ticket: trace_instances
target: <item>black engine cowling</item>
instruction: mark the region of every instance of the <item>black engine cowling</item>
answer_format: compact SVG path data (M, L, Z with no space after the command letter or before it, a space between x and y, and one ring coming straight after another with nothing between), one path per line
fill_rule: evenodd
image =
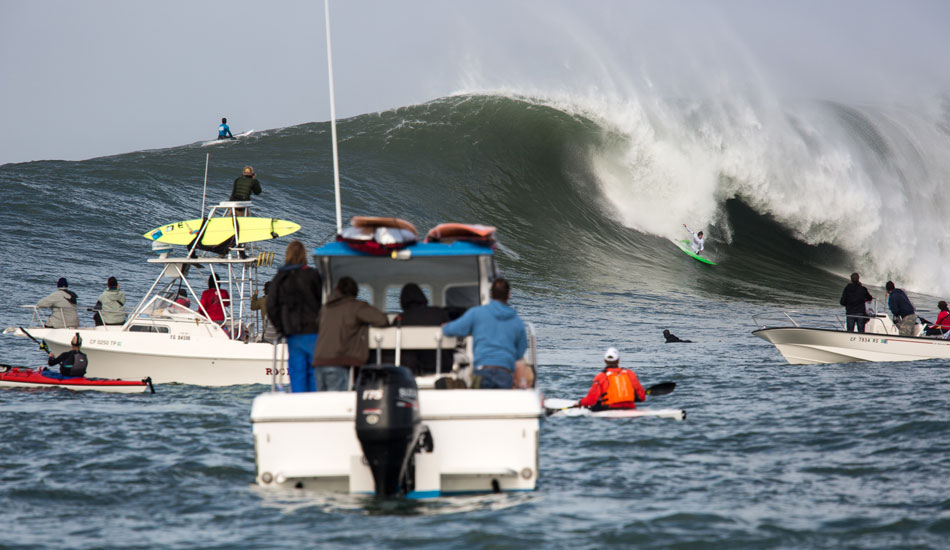
M421 417L418 400L418 388L410 369L389 365L367 365L361 367L356 386L357 399L356 420L357 436L373 474L377 496L389 497L405 494L410 484L408 464L419 437Z

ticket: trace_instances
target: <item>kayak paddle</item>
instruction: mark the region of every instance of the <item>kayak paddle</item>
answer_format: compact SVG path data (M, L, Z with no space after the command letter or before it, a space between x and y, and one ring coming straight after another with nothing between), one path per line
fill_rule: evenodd
M32 340L39 345L40 350L44 351L48 353L52 353L49 348L45 341L41 342L39 341L30 334L20 325L19 329L27 336Z

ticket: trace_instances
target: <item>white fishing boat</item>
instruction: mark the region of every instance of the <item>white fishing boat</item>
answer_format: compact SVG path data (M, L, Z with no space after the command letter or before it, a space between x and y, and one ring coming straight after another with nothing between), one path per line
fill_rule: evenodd
M183 256L171 256L172 246L153 240L153 248L159 255L146 261L159 269L158 277L122 325L84 326L77 328L47 328L47 317L34 305L23 305L33 313L28 328L8 327L4 333L44 340L55 354L70 350L70 341L77 331L83 340L83 350L89 358L88 376L103 378L151 378L155 384L178 383L211 386L223 386L241 384L270 384L273 367L283 369L284 347L261 342L262 324L257 312L250 311L251 293L258 289L258 268L273 262L273 253L260 251L247 241L251 235L226 241L213 254L199 249L204 227L199 226L194 242ZM199 301L212 271L216 277L216 285L230 295L230 303L223 307L224 321L212 322ZM237 231L239 212L248 212L251 202L224 202L210 208L208 218L218 220L221 213L231 217ZM184 291L192 307L176 303L180 291Z
M944 335L926 336L919 322L915 327L913 336L901 336L897 327L887 315L882 313L872 313L868 318L864 333L846 332L844 318L839 315L834 323L814 322L815 314L807 312L778 312L753 316L757 328L753 334L773 344L790 364L819 364L869 361L878 362L912 361L930 359L950 359L950 340L945 339ZM799 321L803 318L812 319L811 326L803 326Z
M501 390L463 389L437 389L439 379L472 381L472 339L443 337L439 326L395 326L371 329L371 365L361 367L359 377L351 376L351 392L284 393L275 389L254 399L251 415L255 445L256 481L263 487L286 488L425 497L474 492L535 490L538 474L538 438L543 399L537 388ZM414 243L385 256L361 252L339 241L315 249L314 262L324 277L324 299L342 276L352 276L360 285L361 298L394 316L403 284L416 283L429 295L431 305L460 313L466 308L488 303L491 281L497 276L492 247L463 241L448 243ZM400 364L407 354L429 354L429 369L411 372ZM536 357L534 332L529 322L529 352L526 359L533 369ZM450 362L441 362L446 350L452 350Z
M266 489L288 488L390 496L427 497L463 493L535 490L539 473L538 448L542 398L533 377L525 389L469 389L472 385L472 338L444 338L440 326L403 326L397 325L370 330L370 345L375 347L375 364L360 366L358 378L351 373L349 391L290 393L277 391L277 384L254 400L251 411L257 483ZM354 218L353 226L343 231L330 38L329 2L325 2L337 231L338 241L315 249L313 261L322 275L324 302L341 277L352 276L360 286L360 297L384 312L398 312L401 289L413 282L425 292L430 306L445 308L447 313L459 315L468 308L488 303L491 283L498 275L493 254L494 227L450 225L454 229L443 236L445 225L425 243L413 240L414 225L394 218ZM526 322L530 349L524 361L537 373L534 328ZM410 354L415 354L414 372L401 364ZM453 350L446 362L444 350Z

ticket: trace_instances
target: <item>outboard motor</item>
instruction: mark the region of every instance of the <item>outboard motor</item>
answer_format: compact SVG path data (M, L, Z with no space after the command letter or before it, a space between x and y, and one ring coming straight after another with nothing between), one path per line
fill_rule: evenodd
M416 448L421 429L420 422L421 416L418 401L418 387L409 368L390 365L363 365L360 370L356 386L357 399L356 420L357 436L373 474L377 496L386 497L401 495L407 492L412 480L407 479L409 461Z

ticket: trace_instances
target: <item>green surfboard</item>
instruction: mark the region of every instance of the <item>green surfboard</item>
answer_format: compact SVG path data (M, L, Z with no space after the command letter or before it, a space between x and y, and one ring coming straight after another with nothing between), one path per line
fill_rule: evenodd
M703 256L695 253L690 246L690 241L687 239L679 241L675 241L675 244L686 254L696 260L714 266L718 264Z

